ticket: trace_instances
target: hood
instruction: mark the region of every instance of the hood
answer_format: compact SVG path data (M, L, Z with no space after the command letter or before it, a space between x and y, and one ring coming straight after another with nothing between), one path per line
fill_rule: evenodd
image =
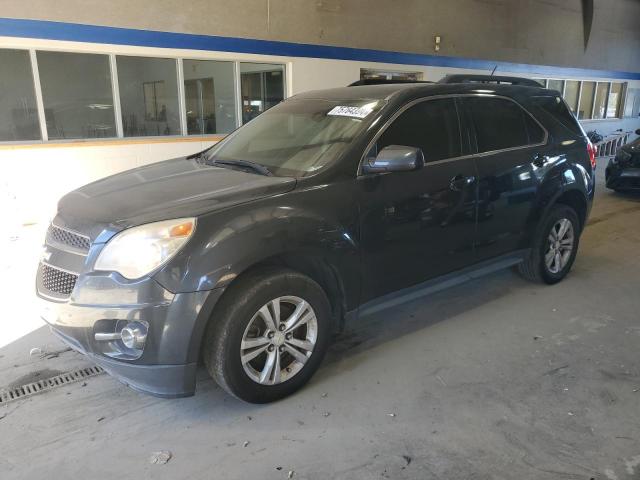
M113 233L131 226L173 218L197 216L208 212L290 191L295 187L296 180L288 177L265 176L227 168L206 165L194 158L183 158L160 162L107 177L82 187L67 194L59 202L55 224L89 235L93 240L106 229Z
M632 154L635 153L640 153L640 136L633 141L626 144L621 147L619 147L623 150L628 152Z

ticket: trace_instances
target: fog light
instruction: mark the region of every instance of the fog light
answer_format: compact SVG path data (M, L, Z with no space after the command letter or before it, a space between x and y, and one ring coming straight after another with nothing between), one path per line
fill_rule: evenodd
M139 322L129 322L120 332L122 342L127 348L136 349L142 349L145 343L147 334L147 326Z

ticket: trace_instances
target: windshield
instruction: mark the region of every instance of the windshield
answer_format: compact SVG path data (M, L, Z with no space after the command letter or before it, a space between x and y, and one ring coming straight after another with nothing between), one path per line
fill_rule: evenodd
M365 127L373 116L373 112L382 107L382 102L365 100L344 102L305 99L297 100L293 99L282 103L255 118L207 152L207 163L241 161L254 163L264 166L274 175L300 177L313 174L341 155L347 147Z

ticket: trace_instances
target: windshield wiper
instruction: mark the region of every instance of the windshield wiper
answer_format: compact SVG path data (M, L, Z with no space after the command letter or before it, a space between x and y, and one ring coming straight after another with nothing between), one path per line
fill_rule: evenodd
M186 157L187 159L191 159L206 160L207 156L206 153L214 147L212 146L208 148L199 152L197 152Z
M268 168L263 165L253 162L245 160L227 159L220 159L216 160L213 160L207 163L213 165L226 165L233 166L250 169L260 174L267 176L272 176L273 174Z

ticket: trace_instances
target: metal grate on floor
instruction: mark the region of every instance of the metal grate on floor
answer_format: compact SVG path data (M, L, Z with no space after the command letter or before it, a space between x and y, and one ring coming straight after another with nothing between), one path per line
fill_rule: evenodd
M30 383L8 390L0 390L0 405L25 398L33 395L85 379L94 376L104 373L104 370L98 366L91 366L60 374L56 376Z

